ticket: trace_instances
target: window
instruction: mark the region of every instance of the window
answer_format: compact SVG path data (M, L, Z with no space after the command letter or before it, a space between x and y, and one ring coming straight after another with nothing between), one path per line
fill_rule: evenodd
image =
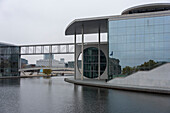
M98 49L94 47L91 47L84 50L84 57L83 55L84 59L84 72L83 72L85 77L90 78L97 78L97 77L102 75L104 73L106 66L106 58L103 52L101 50L100 53L100 59L103 59L101 60L100 61L100 75L98 75Z

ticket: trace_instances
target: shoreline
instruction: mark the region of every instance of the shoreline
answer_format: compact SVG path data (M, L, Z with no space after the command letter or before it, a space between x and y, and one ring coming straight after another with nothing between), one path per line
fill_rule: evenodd
M0 79L14 79L27 78L32 78L36 77L34 78L39 77L54 77L54 75L36 75L34 76L10 76L4 77L0 77Z
M168 88L162 88L152 87L136 86L130 86L126 85L125 87L125 85L111 84L108 83L103 81L99 81L87 80L76 80L69 78L65 78L64 81L67 82L72 83L78 85L82 85L94 87L103 88L111 89L120 90L130 91L137 92L153 93L162 94L168 94L169 96L170 92L170 89Z

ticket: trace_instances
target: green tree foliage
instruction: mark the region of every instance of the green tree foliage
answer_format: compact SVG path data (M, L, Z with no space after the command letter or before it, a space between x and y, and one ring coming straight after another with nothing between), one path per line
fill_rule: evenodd
M159 64L153 60L149 60L148 62L143 62L145 63L140 65L136 67L125 66L127 67L123 68L122 74L127 75L129 75L140 70L143 71L150 70L156 67L157 65L155 64Z
M135 67L131 68L133 67L127 66L124 68L123 69L123 70L122 74L127 75L129 75L133 73L138 71L139 70Z
M153 60L149 60L148 62L144 62L144 64L142 64L139 66L137 66L138 69L143 71L153 69L157 63Z
M52 70L50 69L43 69L43 73L48 75L51 74Z

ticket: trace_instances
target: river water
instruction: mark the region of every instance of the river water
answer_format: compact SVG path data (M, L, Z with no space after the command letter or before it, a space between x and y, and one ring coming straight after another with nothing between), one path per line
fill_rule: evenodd
M93 87L81 86L68 83L64 81L64 77L54 77L52 78L30 78L22 79L4 80L0 80L0 113L170 113L170 95L152 94L148 93L144 93L124 91L119 90L107 89Z

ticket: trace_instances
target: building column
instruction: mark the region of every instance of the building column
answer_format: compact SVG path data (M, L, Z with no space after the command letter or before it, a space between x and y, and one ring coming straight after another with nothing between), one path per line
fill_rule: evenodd
M101 39L100 32L100 25L99 25L98 38L98 79L100 79L100 37Z
M77 65L76 52L77 52L76 49L76 33L75 31L74 40L74 78L76 81L76 69Z
M82 24L82 49L81 47L82 51L82 61L81 62L82 66L81 69L82 67L81 80L83 80L84 74L84 57L83 59L84 55L84 51L83 53L84 49L84 26Z
M53 56L52 51L52 46L49 46L49 68L52 68L52 54Z
M50 64L49 68L52 68L52 56L53 56L51 52L49 58L50 56L49 60L50 58Z
M21 47L19 47L18 59L18 72L19 76L21 76L21 72L19 70L20 69L22 68L22 64L21 55Z

